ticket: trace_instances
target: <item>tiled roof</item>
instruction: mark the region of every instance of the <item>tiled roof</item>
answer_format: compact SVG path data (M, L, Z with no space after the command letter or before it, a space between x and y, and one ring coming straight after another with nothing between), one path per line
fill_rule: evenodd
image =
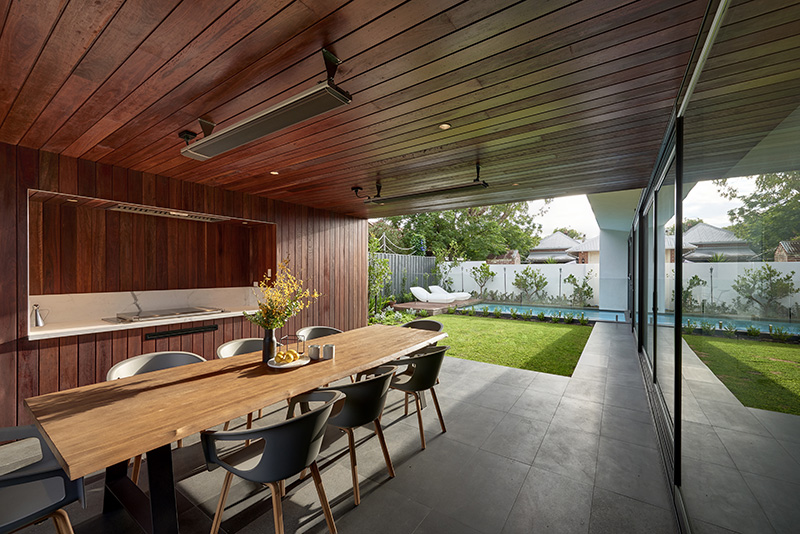
M800 239L796 240L786 241L781 241L780 244L789 256L800 256Z
M554 233L553 234L542 239L539 245L530 250L531 252L549 250L566 250L580 243L559 231Z
M567 253L572 253L576 254L580 252L599 251L600 249L599 235L589 239L566 250Z
M747 246L747 242L736 237L731 231L719 228L706 223L698 223L684 233L684 242L699 245L715 243L730 243L741 244Z

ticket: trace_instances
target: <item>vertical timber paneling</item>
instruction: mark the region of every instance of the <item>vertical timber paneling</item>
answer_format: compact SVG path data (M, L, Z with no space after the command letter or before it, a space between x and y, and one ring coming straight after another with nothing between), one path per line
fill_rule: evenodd
M264 333L241 317L34 341L27 340L30 311L27 294L62 292L62 286L75 291L120 291L140 284L147 290L176 287L178 275L168 266L180 256L169 254L178 251L197 262L205 255L209 262L188 275L196 284L206 279L211 286L226 285L226 280L236 275L250 283L263 277L265 264L274 271L278 260L289 257L291 270L304 281L305 287L321 292L321 298L277 333L279 337L311 324L323 324L346 330L366 325L366 221L324 211L136 172L106 165L0 143L0 333L0 425L25 424L31 422L22 402L24 398L104 380L108 369L116 362L141 353L187 347L207 358L214 358L216 346L237 336L260 337ZM75 207L64 210L28 201L28 188L59 192L277 223L226 232L200 223L183 231L183 238L198 243L197 247L185 247L179 225L160 224L149 216L137 221L137 216L98 210L88 215ZM220 326L214 332L146 341L146 333L210 324ZM224 257L253 257L238 269ZM52 230L63 226L77 229L71 237ZM32 233L50 238L29 242L29 220ZM121 245L121 236L130 235L129 245ZM61 250L69 244L71 251Z

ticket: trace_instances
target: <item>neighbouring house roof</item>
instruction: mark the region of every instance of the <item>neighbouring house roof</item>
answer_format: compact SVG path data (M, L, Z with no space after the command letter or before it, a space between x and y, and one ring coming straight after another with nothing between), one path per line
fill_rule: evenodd
M534 247L530 252L551 251L564 251L580 243L559 231L552 234L542 239L538 246Z
M800 238L795 240L787 241L782 241L778 244L780 248L781 246L788 256L800 256Z
M731 231L719 228L706 223L698 223L684 233L684 242L700 246L707 244L716 244L727 243L748 246L747 241L737 238Z
M665 237L665 245L664 243L665 250L674 250L675 246L675 236L667 235ZM697 248L697 246L686 242L684 237L683 249L684 251L693 250Z
M598 235L574 246L566 250L567 254L572 254L573 256L577 256L579 252L596 252L600 250L600 246L599 235Z
M684 255L684 259L691 262L708 262L716 255L722 255L726 261L746 261L752 259L756 254L749 246L747 241L737 238L731 231L719 228L706 223L699 223L684 233L684 242L697 246L694 251Z

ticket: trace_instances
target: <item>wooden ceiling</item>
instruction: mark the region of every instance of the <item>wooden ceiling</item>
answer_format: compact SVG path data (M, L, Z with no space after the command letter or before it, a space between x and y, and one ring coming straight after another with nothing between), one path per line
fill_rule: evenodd
M0 0L0 63L4 73L0 93L0 141L359 216L372 217L584 193L621 190L646 186L706 8L707 0L555 0L550 2L501 0L272 0L165 0L41 1L33 9L30 3ZM198 118L210 120L222 129L324 80L323 46L342 59L335 83L353 95L353 103L202 163L180 155L182 129L200 132ZM367 205L350 191L356 185L372 196L378 179L387 198L419 193L431 194ZM472 182L477 160L490 187L435 194L437 190ZM444 132L437 127L445 121L453 126Z

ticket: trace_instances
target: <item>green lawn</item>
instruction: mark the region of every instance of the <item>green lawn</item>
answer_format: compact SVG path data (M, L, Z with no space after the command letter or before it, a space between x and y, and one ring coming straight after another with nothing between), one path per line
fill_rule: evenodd
M587 326L558 324L442 314L433 318L442 323L450 337L439 343L451 346L447 354L454 357L485 362L511 367L567 376L571 376L591 332L591 327Z
M799 345L737 339L730 339L693 335L683 335L685 339L692 349L700 358L745 406L786 413L800 415L800 349Z

